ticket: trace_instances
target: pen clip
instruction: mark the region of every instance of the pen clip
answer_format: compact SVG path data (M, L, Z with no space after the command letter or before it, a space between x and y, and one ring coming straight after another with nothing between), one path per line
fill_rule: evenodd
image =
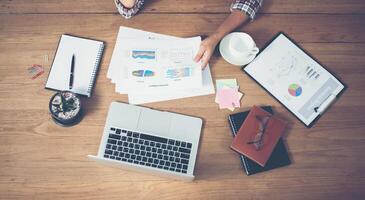
M320 105L314 108L314 110L315 112L320 114L321 115L331 104L336 99L336 95L332 94L330 94Z

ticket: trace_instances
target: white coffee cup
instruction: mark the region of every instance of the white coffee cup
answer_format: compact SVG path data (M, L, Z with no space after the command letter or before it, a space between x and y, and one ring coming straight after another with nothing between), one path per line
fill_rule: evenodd
M235 32L229 34L223 38L219 46L220 52L223 58L228 62L234 65L238 65L240 66L245 65L252 61L255 57L259 50L251 36L246 33L240 32Z

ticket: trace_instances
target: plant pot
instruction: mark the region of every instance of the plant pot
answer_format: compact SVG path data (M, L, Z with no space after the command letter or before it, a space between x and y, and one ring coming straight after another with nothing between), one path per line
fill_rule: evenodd
M53 95L50 100L49 105L49 110L51 114L52 118L56 124L63 126L72 126L78 124L81 120L82 116L81 101L77 94L74 93L69 91L60 91Z

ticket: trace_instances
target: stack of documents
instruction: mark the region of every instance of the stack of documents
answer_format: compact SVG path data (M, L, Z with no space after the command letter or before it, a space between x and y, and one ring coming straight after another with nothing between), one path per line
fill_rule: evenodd
M240 99L241 99L243 95L242 93L238 91L239 87L237 84L236 79L220 79L216 80L216 86L217 90L215 102L219 104L219 108L222 109L226 108L232 111L235 109L233 108L239 108L240 106Z
M116 86L116 92L123 94L128 94L129 103L134 104L141 104L203 95L214 94L214 89L210 70L208 66L202 72L200 63L194 63L193 58L200 47L201 37L185 38L180 38L124 27L120 27L116 43L107 75Z

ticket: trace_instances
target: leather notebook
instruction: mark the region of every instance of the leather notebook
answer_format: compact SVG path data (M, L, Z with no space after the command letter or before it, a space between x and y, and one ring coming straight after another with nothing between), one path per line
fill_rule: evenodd
M264 167L271 154L279 139L285 130L287 122L256 106L253 106L233 141L231 147L234 150L248 157L260 165Z
M259 165L245 156L244 155L240 155L240 157L241 163L246 174L247 175L251 175L262 172L270 170L277 168L286 166L291 164L291 162L289 158L288 153L282 138L280 138L271 155L265 166L266 167L263 167ZM241 112L229 115L229 118L228 118L232 132L233 136L237 136L236 135L242 124L246 118L249 112L250 111L244 111L246 112ZM261 107L268 112L272 113L272 110L270 106L264 106L266 107Z

